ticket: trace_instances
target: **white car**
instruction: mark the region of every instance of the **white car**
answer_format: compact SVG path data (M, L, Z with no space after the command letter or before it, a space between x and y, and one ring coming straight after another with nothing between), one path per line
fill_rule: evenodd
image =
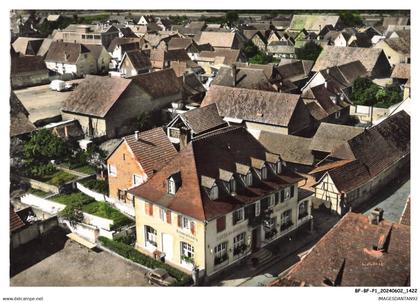
M70 89L74 86L70 83L67 83L61 80L53 80L50 84L49 86L51 90L60 92L65 91L71 90Z

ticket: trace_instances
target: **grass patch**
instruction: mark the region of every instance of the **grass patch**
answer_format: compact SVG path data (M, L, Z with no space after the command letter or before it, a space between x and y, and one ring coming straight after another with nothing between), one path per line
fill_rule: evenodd
M82 207L83 212L97 216L113 220L113 225L111 226L111 230L117 229L123 226L134 223L133 221L120 212L109 205L109 204L101 202L95 202L97 201L87 204Z
M57 187L72 180L77 179L77 176L67 173L61 170L57 170L51 174L46 175L38 177L35 179L51 185L57 186Z
M177 281L174 286L186 286L190 285L192 280L190 276L183 272L165 263L156 260L140 252L134 248L128 245L121 242L111 240L107 238L100 236L99 241L106 247L117 253L122 256L132 261L152 269L157 268L163 268L168 272L170 276L174 277Z
M89 165L83 165L85 166L81 166L74 169L76 171L87 174L94 174L96 173L96 169L93 167Z
M79 183L90 189L103 194L108 195L108 183L104 180L89 179L85 179L78 182L81 182Z
M91 203L96 201L94 199L80 192L68 194L63 194L57 195L52 197L51 200L66 205L68 205L72 203L81 202L83 205Z
M30 188L27 192L34 195L41 197L44 197L52 193L48 192L47 192L40 190L32 188Z

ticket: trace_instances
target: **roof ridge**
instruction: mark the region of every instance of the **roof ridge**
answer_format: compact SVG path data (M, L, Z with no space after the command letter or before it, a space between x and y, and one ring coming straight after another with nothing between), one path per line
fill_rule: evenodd
M215 136L227 133L228 132L229 132L242 129L242 127L240 126L230 126L222 128L213 130L209 132L198 136L194 138L193 138L191 142L195 142L209 138Z

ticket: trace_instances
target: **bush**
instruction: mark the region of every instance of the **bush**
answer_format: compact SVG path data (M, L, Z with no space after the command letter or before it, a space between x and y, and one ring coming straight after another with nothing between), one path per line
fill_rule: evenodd
M370 79L366 78L357 78L354 83L352 90L351 97L350 97L354 104L359 105L374 106L376 107L387 108L402 101L402 91L397 87L389 86L384 88L374 83Z
M99 240L104 246L124 257L142 265L152 269L159 268L163 268L168 272L170 276L174 277L177 281L174 286L186 286L190 284L192 280L190 276L183 272L165 263L156 260L140 252L134 248L130 246L120 242L111 240L107 238L100 236Z
M28 175L32 177L40 178L45 176L50 175L56 172L56 168L55 167L52 163L49 163L45 165L35 165L28 167L30 168L29 173Z
M97 192L100 193L107 195L108 193L108 184L106 181L102 180L90 179L86 179L88 180L84 180L80 181L80 183L88 188Z
M316 61L323 48L314 42L310 42L305 44L302 48L296 48L295 52L298 59L303 60L311 60Z
M98 202L94 201L83 206L82 210L86 213L105 218L113 220L113 224L111 230L120 228L121 227L133 223L133 221L117 210L113 208L108 204L103 202Z

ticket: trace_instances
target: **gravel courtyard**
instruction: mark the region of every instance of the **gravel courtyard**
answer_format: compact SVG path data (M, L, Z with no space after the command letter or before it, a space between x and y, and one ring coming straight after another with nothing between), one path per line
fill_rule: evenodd
M94 251L82 246L75 242L61 236L64 233L54 233L47 238L31 242L23 248L19 249L11 254L11 274L10 285L13 286L146 286L148 285L144 278L144 270L104 251ZM31 258L32 262L24 258ZM55 238L54 243L50 240Z

